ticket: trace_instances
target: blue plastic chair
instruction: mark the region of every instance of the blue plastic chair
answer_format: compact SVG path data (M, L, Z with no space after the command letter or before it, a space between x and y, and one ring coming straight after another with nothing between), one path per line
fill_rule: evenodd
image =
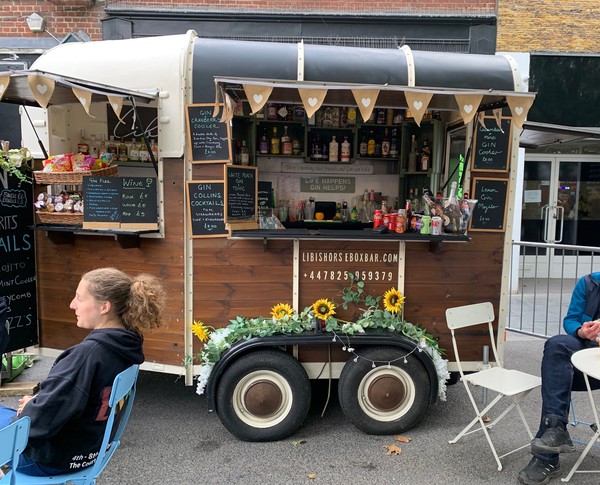
M107 421L106 428L100 450L94 465L71 473L52 476L45 476L41 477L26 475L15 470L16 485L40 485L57 484L80 485L90 485L95 484L97 479L112 457L120 443L120 439L130 415L134 400L136 389L136 383L140 365L133 365L116 376L113 384L109 402L110 413ZM119 404L123 399L127 399L124 408Z
M10 424L0 430L0 465L5 465L10 462L14 463L18 463L19 457L22 452L26 448L29 433L30 421L29 417L25 416ZM0 481L1 485L16 485L16 478L14 470L10 469Z

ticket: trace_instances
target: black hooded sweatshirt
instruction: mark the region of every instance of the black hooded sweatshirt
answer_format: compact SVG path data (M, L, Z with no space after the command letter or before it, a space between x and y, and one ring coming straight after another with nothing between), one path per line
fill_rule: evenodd
M41 383L39 392L24 407L22 415L31 417L29 442L23 454L37 463L66 472L76 471L82 468L93 465L101 444L109 412L108 403L113 381L117 374L134 364L141 364L144 360L142 348L143 339L141 335L131 330L107 328L94 330L80 343L68 349L59 356L53 365L47 378Z

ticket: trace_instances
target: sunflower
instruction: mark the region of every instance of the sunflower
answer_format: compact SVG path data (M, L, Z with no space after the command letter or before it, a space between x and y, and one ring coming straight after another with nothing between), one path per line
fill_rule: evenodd
M320 299L315 302L312 307L314 313L316 317L322 320L326 320L335 314L335 304L326 299Z
M272 307L271 312L272 317L277 320L281 319L286 316L290 317L293 316L294 311L289 304L280 303Z
M405 298L399 291L394 288L392 288L384 294L384 301L383 301L385 309L391 313L394 314L398 313L402 308Z
M202 321L194 321L192 325L191 326L192 333L199 338L200 341L205 342L208 340L208 335L209 331Z

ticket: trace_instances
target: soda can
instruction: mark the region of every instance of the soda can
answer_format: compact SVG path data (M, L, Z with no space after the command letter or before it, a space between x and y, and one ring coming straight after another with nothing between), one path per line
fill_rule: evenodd
M397 214L395 213L390 213L389 216L388 229L390 232L394 232L396 229Z
M406 224L406 218L404 214L398 214L396 221L396 225L395 232L400 234L405 232Z
M373 227L375 228L381 226L383 223L383 215L381 210L375 210L374 212L373 223Z
M434 235L441 235L442 231L442 221L441 217L437 216L433 216L431 220L431 234Z
M389 213L387 213L383 215L383 219L382 223L387 227L389 227L390 216Z

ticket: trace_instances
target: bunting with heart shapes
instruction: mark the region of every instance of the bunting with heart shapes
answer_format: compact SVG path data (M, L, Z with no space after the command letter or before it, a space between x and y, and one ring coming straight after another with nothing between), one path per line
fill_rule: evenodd
M511 110L513 120L514 124L520 128L522 128L523 123L525 120L528 112L532 105L534 100L534 96L507 96L507 102Z
M503 109L501 108L497 108L492 110L492 113L494 118L496 122L496 124L501 133L505 133L504 132L502 125L502 117Z
M364 122L366 122L370 117L376 104L376 103L380 90L374 89L353 89L352 92Z
M254 114L260 111L266 103L273 90L273 86L254 85L248 84L244 84L243 87L248 101L251 109L251 114Z
M473 119L476 114L481 102L483 98L483 94L454 94L462 118L465 124L467 124Z
M1 100L10 82L10 75L3 75L5 76L0 76L0 100Z
M325 98L328 91L327 89L299 88L298 87L298 92L303 103L307 117L312 117L316 111L320 108Z
M224 102L222 115L220 121L224 123L231 121L233 119L234 105L232 98L227 94L223 92L223 96Z
M109 103L118 119L121 120L120 114L121 114L123 102L123 98L118 96L107 96Z
M48 105L55 88L55 81L50 78L35 74L28 75L28 83L35 99L40 106L45 109Z
M72 90L74 94L81 104L85 110L87 114L91 116L90 113L90 108L92 97L92 92L79 88L73 87Z
M411 113L414 119L418 126L420 126L420 123L424 116L434 93L411 91L405 91L405 97L407 102L407 106Z

